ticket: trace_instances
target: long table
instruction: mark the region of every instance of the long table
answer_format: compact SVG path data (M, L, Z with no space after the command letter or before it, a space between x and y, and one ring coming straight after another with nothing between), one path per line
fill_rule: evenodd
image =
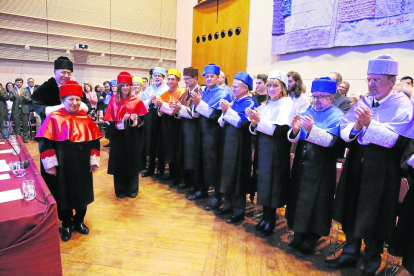
M29 201L23 199L2 203L0 203L0 275L62 275L62 268L60 250L57 213L56 203L20 137L17 136L21 151L20 156L22 160L30 160L30 164L26 171L26 176L35 181L36 199ZM9 173L12 179L4 180L0 180L0 192L19 188L21 189L23 180L28 179L25 177L18 178L10 170ZM18 161L19 157L10 153L0 154L0 159L5 159L7 164L12 161ZM0 150L11 149L10 145L7 143L0 145ZM2 171L0 174L7 173Z

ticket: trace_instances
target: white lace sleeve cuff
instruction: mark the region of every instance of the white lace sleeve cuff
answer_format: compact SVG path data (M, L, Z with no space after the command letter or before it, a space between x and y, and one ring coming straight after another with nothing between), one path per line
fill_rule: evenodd
M258 124L257 127L257 131L259 131L266 134L271 136L273 135L276 128L276 125L272 124L268 121L263 119L261 119Z
M205 117L209 118L214 111L214 109L209 106L206 102L202 101L201 101L195 109L197 112Z
M172 108L170 108L169 104L168 104L164 102L163 101L162 105L159 110L159 114L161 112L171 116L173 115L174 111Z
M354 124L350 124L352 123L348 124L347 125L345 128L341 129L340 134L341 138L346 142L350 142L354 140L358 135L356 135L352 138L349 136L351 136L351 132L354 126Z
M192 117L188 110L188 108L186 106L182 105L178 115L183 118L192 119Z
M219 117L218 122L221 127L224 127L225 123L225 121L223 119L223 114Z
M321 129L314 125L311 130L307 138L306 139L307 141L318 145L324 147L328 147L332 144L334 139L333 136L324 130Z
M289 141L293 143L297 143L299 141L300 135L301 130L299 130L299 131L295 138L291 139L293 138L290 138L290 134L292 133L293 129L290 129L287 134L287 137Z
M52 149L45 152L40 153L40 157L44 168L46 170L50 169L50 168L58 166L58 162L55 150Z
M90 166L96 165L95 166L99 167L100 159L100 152L96 150L92 150L91 152L90 159Z
M229 123L235 127L237 128L240 126L241 120L240 116L238 114L235 110L229 108L225 114L223 115L222 116L224 121L228 122Z
M386 127L380 123L372 119L363 137L364 142L366 142L370 143L389 148L393 147L396 142L398 139L399 135Z
M254 135L257 135L257 127L258 126L254 127L253 126L250 122L249 129L250 133Z
M409 159L407 162L407 164L413 167L414 167L414 153Z

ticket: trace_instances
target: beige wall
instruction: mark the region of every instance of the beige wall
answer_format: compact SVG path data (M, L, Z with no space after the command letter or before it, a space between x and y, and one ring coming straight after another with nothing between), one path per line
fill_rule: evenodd
M269 0L262 0L260 1L251 1L250 10L249 38L247 60L247 72L253 75L264 73L277 69L285 72L292 71L296 71L300 73L307 87L307 91L310 91L311 81L315 78L325 76L332 71L338 71L343 77L343 79L349 81L351 87L350 92L364 93L368 90L365 81L368 60L380 54L386 53L392 55L399 63L399 78L406 75L414 76L414 41L399 43L365 46L347 47L318 50L282 55L271 55L271 41L273 1Z

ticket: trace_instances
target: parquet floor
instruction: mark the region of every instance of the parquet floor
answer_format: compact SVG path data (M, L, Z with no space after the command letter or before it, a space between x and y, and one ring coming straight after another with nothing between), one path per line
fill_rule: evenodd
M250 275L254 276L265 275L335 275L350 276L359 274L360 269L329 270L323 266L323 261L328 255L328 237L318 244L319 251L314 255L306 258L299 257L287 250L289 235L286 231L286 222L282 215L283 210L279 210L277 228L273 236L265 239L258 236L252 228L255 224L253 206L249 206L246 219L235 225L230 225L210 212L204 211L201 205L208 201L204 200L195 203L187 200L183 193L169 187L168 183L161 183L152 178L140 178L140 190L137 198L116 199L114 192L112 175L107 175L107 166L109 149L102 147L100 168L94 175L95 201L89 206L85 221L90 229L90 234L85 236L75 233L70 241L65 243L61 242L61 250L63 270L64 275L228 275ZM39 167L39 156L36 142L30 141L26 146ZM399 275L409 275L404 269ZM102 139L101 145L107 144L106 139ZM378 275L384 275L383 269Z

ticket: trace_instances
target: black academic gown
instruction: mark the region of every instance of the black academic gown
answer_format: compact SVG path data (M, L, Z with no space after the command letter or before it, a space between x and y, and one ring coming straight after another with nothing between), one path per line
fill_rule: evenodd
M45 107L50 106L61 105L61 100L59 96L59 88L57 83L54 77L52 77L45 82L36 89L31 96L33 103L33 107L36 112L41 118L43 122L46 117L45 112ZM88 106L88 111L92 109L89 101L85 95L81 100Z
M400 136L392 148L388 148L380 146L374 144L360 145L356 139L350 143L350 150L344 165L340 180L337 187L334 208L334 212L333 219L341 223L345 233L352 233L354 238L363 239L367 239L390 240L392 235L397 213L397 206L401 180L400 168L399 166L402 152L408 141L406 137Z
M299 233L313 233L321 236L325 236L329 235L331 225L333 204L336 185L336 162L337 158L336 149L342 140L338 137L333 135L334 141L331 146L327 147L320 146L302 139L298 142L291 174L291 181L289 187L289 193L286 211L286 217L290 228Z

